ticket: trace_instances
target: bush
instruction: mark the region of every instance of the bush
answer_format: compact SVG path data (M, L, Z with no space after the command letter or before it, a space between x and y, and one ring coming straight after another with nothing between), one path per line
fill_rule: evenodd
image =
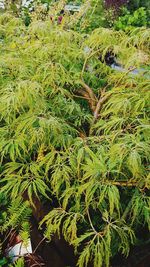
M150 2L146 0L129 0L128 3L128 9L132 11L132 12L136 10L141 7L145 7L147 10L150 9Z
M132 75L129 68L149 64L149 43L150 33L149 29L136 29L130 35L110 29L99 28L87 35L73 30L73 22L66 16L62 24L52 23L49 18L45 21L33 20L29 27L25 27L20 19L15 18L9 14L5 14L0 17L0 25L3 30L3 43L0 43L0 94L1 98L0 113L0 149L1 171L0 188L1 194L5 194L10 207L8 210L9 218L3 226L7 226L21 228L23 218L28 221L30 216L29 203L38 222L39 217L36 199L43 208L43 203L47 203L51 210L40 222L40 226L44 228L46 238L50 240L53 234L62 235L69 244L73 245L78 256L78 267L84 267L91 261L94 267L109 266L110 259L119 252L126 256L129 254L130 246L135 245L139 237L139 230L144 228L148 234L150 209L149 194L150 185L149 168L149 93L148 89L149 84L148 75ZM126 72L120 73L113 70L101 61L109 51L113 51L122 65L126 68ZM26 195L29 200L22 203Z
M114 22L114 25L115 29L120 30L128 30L134 28L132 27L137 27L148 26L148 22L149 24L147 13L144 7L140 7L142 8L137 9L133 14L128 11L128 10L124 8L122 11L123 14Z

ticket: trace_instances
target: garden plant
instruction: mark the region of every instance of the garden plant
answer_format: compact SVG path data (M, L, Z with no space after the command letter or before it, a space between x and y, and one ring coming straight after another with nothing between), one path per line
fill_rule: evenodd
M149 196L150 182L149 168L150 138L149 118L150 76L149 70L150 56L150 30L145 27L134 27L127 32L100 27L89 31L89 25L84 24L84 11L87 5L77 14L65 14L60 25L56 17L62 7L60 2L55 15L52 7L43 19L33 12L31 21L27 28L22 19L9 12L0 15L0 163L0 197L1 201L0 226L0 240L2 251L4 243L13 231L17 231L25 242L29 239L32 226L29 221L32 213L39 223L39 229L43 229L45 240L51 240L53 235L64 238L68 244L72 245L77 256L77 267L91 266L95 267L110 266L110 261L116 254L120 253L127 257L131 247L143 243L149 242L148 237L150 226L150 200ZM124 72L113 70L106 61L107 54L114 55L116 61L124 67ZM144 72L137 75L131 74L134 68L142 68ZM17 267L23 266L23 260L19 259ZM45 205L49 208L48 214L44 209ZM50 18L54 14L54 21ZM142 231L147 234L141 235Z

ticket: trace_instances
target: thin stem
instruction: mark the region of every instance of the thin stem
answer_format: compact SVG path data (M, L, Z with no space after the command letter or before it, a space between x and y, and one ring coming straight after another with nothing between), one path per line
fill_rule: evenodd
M3 241L2 242L3 245L4 243L8 238L12 232L13 230L13 228L12 228L5 237Z
M33 252L33 254L35 254L37 250L46 238L44 236L43 239L42 238L36 247Z
M98 233L93 225L90 215L88 208L87 209L87 213L90 225L92 229L95 233L97 236Z
M135 187L139 186L137 182L137 181L130 182L128 181L109 181L109 180L103 183L108 184L119 186L134 187Z
M123 74L122 76L115 85L116 88L120 83L125 76L126 78L126 74L127 75L132 71L137 68L135 67L134 67L130 69L126 72L125 72L124 76Z
M89 59L100 51L100 49L99 49L95 51L88 56L86 58L84 62L84 63L81 74L81 78L83 78L83 76L87 62Z

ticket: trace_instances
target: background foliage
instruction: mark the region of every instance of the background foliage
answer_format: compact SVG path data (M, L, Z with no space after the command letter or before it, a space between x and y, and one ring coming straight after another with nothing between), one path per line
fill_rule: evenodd
M62 15L69 13L64 10L66 5L76 6L80 7L80 13L76 16L81 18L78 22L77 27L78 31L84 31L89 32L96 28L101 27L111 27L115 26L115 29L128 30L132 26L149 26L150 14L150 5L149 1L141 0L112 0L79 0L73 1L63 0L59 1L51 0L29 0L25 1L21 0L1 0L0 5L3 5L5 9L11 11L16 16L21 16L26 26L30 24L32 20L35 15L40 19L45 20L46 16L50 10L53 11L50 15L51 18L55 15L60 16L61 9L66 12ZM69 15L74 14L70 10Z

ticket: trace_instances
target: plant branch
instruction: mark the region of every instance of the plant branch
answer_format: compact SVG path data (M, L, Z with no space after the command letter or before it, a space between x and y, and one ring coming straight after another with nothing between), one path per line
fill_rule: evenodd
M123 74L125 75L122 75L120 79L119 79L115 85L115 87L119 86L121 81L122 81L122 79L126 77L130 72L136 69L136 67L133 67L129 69Z
M94 123L97 118L98 118L99 114L100 111L103 105L110 96L111 96L112 92L109 93L104 96L102 96L103 94L103 92L96 106L94 113Z
M107 181L103 183L108 184L119 186L128 187L137 187L139 185L137 181L130 182L128 181L113 181L107 180Z
M95 234L99 234L98 233L93 225L90 215L88 208L87 209L87 213L89 222L91 227Z
M99 49L97 50L92 52L91 50L91 54L88 55L85 60L83 66L81 74L82 79L83 78L84 70L85 72L86 65L89 59L99 52L101 50Z
M40 241L36 247L33 252L33 254L35 254L37 250L40 246L45 240L47 238L43 237Z
M83 90L79 89L81 90L78 90L78 93L84 97L88 102L91 110L94 114L94 112L96 105L97 101L98 101L96 97L96 96L93 91L84 81L80 81L80 83L83 87Z

